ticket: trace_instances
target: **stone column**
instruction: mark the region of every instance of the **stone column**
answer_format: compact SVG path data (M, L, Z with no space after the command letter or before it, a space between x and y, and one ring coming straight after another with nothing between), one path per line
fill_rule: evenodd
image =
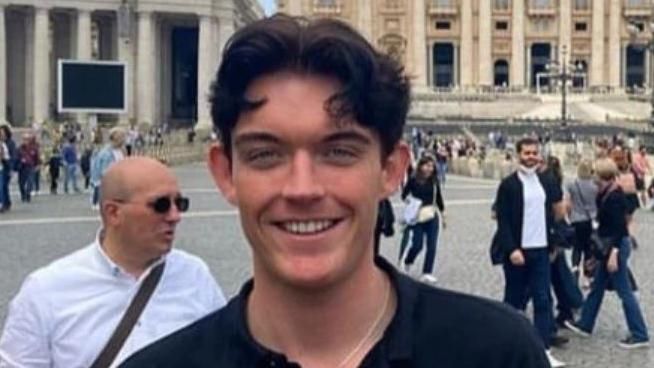
M414 90L427 90L426 69L427 56L426 43L426 11L425 0L413 0L413 20L412 24L413 28L412 37L413 60Z
M565 47L568 51L569 55L572 56L571 36L572 34L572 9L571 0L559 0L560 9L559 10L559 50L561 50L561 47Z
M50 55L49 22L49 9L36 7L34 17L34 39L33 43L34 47L33 58L33 96L34 100L33 117L33 122L40 124L47 120L49 116L50 98L50 63L49 65Z
M610 1L609 30L609 58L608 62L609 68L609 86L615 88L619 88L621 84L621 77L620 73L621 67L621 30L620 26L621 10L621 1Z
M91 59L91 15L90 11L83 9L78 9L77 26L77 44L76 53L77 59L87 60Z
M472 0L461 0L461 23L460 70L460 85L464 88L471 87L473 84L473 67L474 63L473 58L473 31Z
M520 87L525 87L525 49L524 26L524 0L512 0L512 53L511 60L510 83L511 86Z
M152 12L139 12L138 17L138 39L137 48L138 52L137 75L137 99L138 109L137 107L138 124L145 123L150 125L154 124L154 95L155 91L154 80L154 33L152 17Z
M605 84L604 74L605 66L605 53L604 49L605 25L605 10L604 1L593 1L592 16L592 24L591 28L592 36L592 46L590 72L590 86L601 86Z
M6 46L5 19L4 5L0 5L0 124L6 123L6 114L7 96L6 92L7 82L7 78Z
M126 70L127 74L126 83L127 102L126 103L126 113L119 116L119 125L128 126L132 118L136 119L135 111L136 101L135 86L134 81L136 80L135 75L136 70L135 63L135 55L134 53L136 41L136 34L132 15L130 11L127 11L127 14L120 15L126 18L123 25L116 24L120 29L116 32L117 52L117 59L126 64ZM134 122L138 124L139 121Z
M92 56L91 45L91 12L85 9L78 9L76 37L76 56L78 60L90 60ZM88 115L85 113L81 113L76 115L79 122L83 127L88 124Z
M357 15L358 19L357 21L359 30L362 34L371 44L375 44L375 41L373 39L373 28L372 13L373 15L372 6L372 0L357 0Z
M214 68L216 57L214 50L215 50L213 43L215 39L214 32L214 24L212 16L201 15L199 20L198 71L198 86L197 107L198 111L197 122L198 128L206 128L211 126L210 106L208 100L211 83L214 78Z
M493 86L492 51L492 18L491 1L479 1L479 53L478 57L479 61L479 79L478 84L481 86Z

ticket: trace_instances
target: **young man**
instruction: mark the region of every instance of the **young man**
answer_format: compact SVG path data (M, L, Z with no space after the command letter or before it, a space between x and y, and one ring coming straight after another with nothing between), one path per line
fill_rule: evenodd
M539 153L539 142L531 138L525 138L517 142L516 147L520 166L517 171L503 180L498 189L496 200L496 211L498 226L496 237L502 249L503 267L505 278L505 289L504 302L519 310L525 310L530 294L534 305L534 323L544 344L548 348L553 338L553 316L550 289L551 276L550 269L550 234L555 219L563 216L562 189L550 174L537 172L541 159ZM565 365L553 357L548 350L547 354L553 367L561 367Z
M4 329L0 338L0 367L91 367L105 347L141 286L156 269L164 268L156 287L123 343L115 345L118 349L113 359L114 366L139 349L216 310L226 304L223 295L204 262L196 257L172 248L176 226L181 219L181 213L188 208L188 201L180 194L177 181L170 170L155 160L144 158L132 158L113 165L103 178L101 207L102 227L96 240L89 245L34 272L25 280L18 294L11 302Z
M409 104L409 85L396 62L376 52L356 31L336 20L305 21L281 15L255 22L239 30L229 42L213 88L212 115L223 142L210 148L209 168L224 197L239 208L241 223L252 250L254 277L225 308L136 354L123 367L434 367L547 367L547 361L541 344L527 321L501 304L430 287L401 275L385 260L373 257L373 236L379 201L394 193L405 173L410 149L400 140Z

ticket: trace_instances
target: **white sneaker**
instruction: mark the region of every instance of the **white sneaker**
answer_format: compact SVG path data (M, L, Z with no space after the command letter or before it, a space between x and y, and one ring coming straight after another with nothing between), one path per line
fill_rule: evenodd
M438 280L436 276L429 274L423 274L420 279L420 281L425 282L423 283L435 284L439 281Z
M91 207L93 211L99 211L99 205L92 205L92 207Z
M552 368L559 368L567 366L565 365L567 364L557 359L551 354L550 350L546 350L546 355L548 359L549 363Z

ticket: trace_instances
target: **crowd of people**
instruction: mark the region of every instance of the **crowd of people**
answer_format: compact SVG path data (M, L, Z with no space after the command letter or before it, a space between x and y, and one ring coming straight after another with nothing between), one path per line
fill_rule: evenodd
M565 366L549 349L568 343L556 330L564 327L582 336L591 335L604 293L611 285L622 300L630 334L619 345L629 349L647 346L650 338L630 279L629 260L633 243L633 199L628 201L630 181L637 196L636 171L622 161L627 151L618 145L599 153L597 162L580 162L577 180L567 185L558 158L543 157L539 140L527 137L515 143L518 168L501 180L492 209L498 225L490 248L492 263L501 264L505 280L503 303L436 287L435 261L439 231L446 226L444 191L448 161L458 156L485 155L473 139L436 139L433 134L411 134L412 146L401 140L410 104L410 82L395 59L376 51L358 32L339 20L308 20L278 15L251 23L236 31L227 44L211 90L211 115L220 140L209 147L207 169L226 201L238 208L241 227L251 249L252 279L245 281L239 293L227 301L203 260L173 247L177 226L190 206L170 168L151 158L127 157L125 130L115 127L109 134L109 144L90 155L90 181L102 224L91 244L30 274L11 303L0 341L0 367L302 367L374 367L541 368ZM393 210L387 199L399 188L407 203L400 219L403 224L399 261L404 274L379 255L379 235L393 236ZM58 149L54 162L72 177L81 163L75 138L69 136ZM33 169L40 164L37 142L28 134L17 151L26 152L26 181L35 177ZM426 254L419 281L413 278L410 270L422 249ZM594 279L585 301L575 271ZM3 128L1 154L12 159ZM533 325L524 315L530 300L533 305ZM574 248L572 270L565 255L566 248ZM75 181L65 180L64 190L77 191ZM554 318L552 289L559 314Z

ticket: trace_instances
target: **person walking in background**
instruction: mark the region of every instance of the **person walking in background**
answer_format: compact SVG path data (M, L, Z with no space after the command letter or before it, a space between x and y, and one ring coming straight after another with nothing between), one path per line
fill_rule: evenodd
M595 166L596 174L599 180L599 192L596 202L598 213L598 236L608 245L606 254L602 254L595 271L591 290L583 306L580 319L575 322L566 321L566 326L582 337L589 337L594 330L596 319L600 309L607 286L611 282L621 301L629 332L628 336L619 342L619 346L626 349L631 349L649 346L649 334L637 299L632 290L632 285L629 277L628 260L631 253L631 244L627 224L629 205L623 189L617 184L616 177L619 173L618 166L611 159L600 159Z
M578 278L583 277L586 281L581 284L585 287L589 285L588 280L583 276L585 272L581 272L584 267L584 263L592 259L590 244L590 239L593 229L593 222L596 217L597 209L595 199L597 196L598 189L593 177L593 166L591 161L587 160L582 160L577 167L577 178L573 181L568 183L566 187L566 192L569 198L569 218L571 223L575 229L575 241L573 242L572 263L572 270Z
M99 197L101 186L101 182L102 178L111 165L122 160L125 156L125 149L126 133L124 129L120 127L114 127L109 132L109 143L93 156L91 162L91 185L93 186L93 190L91 196L92 209L98 209Z
M54 147L52 150L52 153L48 161L48 166L50 181L50 194L56 195L58 191L58 181L60 174L60 169L62 166L62 158L58 148Z
M19 159L18 166L19 188L22 202L31 202L31 193L34 183L34 170L40 163L40 156L38 147L32 137L29 133L24 133L22 137L22 142L18 149L18 155Z
M646 179L647 175L651 175L651 168L647 156L647 151L645 146L641 145L636 152L632 153L632 166L635 176L635 181L636 189L639 195L641 204L642 206L646 206L647 202Z
M435 163L433 158L429 156L423 156L417 163L415 174L408 181L402 192L402 199L406 199L410 195L422 202L418 214L415 224L411 224L412 240L411 246L404 261L404 268L408 272L422 248L426 246L426 253L423 266L421 280L433 283L437 282L437 277L433 274L439 231L439 210L442 215L445 209L439 181L435 173Z
M67 195L69 192L69 185L76 193L80 192L77 182L77 176L78 158L75 140L74 136L70 136L64 145L62 149L62 155L65 171L64 187L64 191Z
M5 211L8 211L11 207L12 203L9 191L11 180L12 172L16 170L18 163L18 152L16 144L12 137L12 133L10 127L7 125L1 125L0 130L2 130L4 137L4 142L7 148L8 154L2 161L4 169L2 175L0 176L0 180L3 180L3 185L0 186L3 190L2 198L4 198L4 202L0 203L1 208Z
M91 169L91 159L93 155L93 144L87 144L83 150L80 160L80 167L82 174L84 178L84 190L88 190L90 185Z
M524 311L530 295L533 303L534 323L544 345L552 367L562 367L566 365L554 357L549 350L554 336L554 321L550 288L551 281L550 250L551 241L548 236L553 228L554 222L564 217L563 197L561 188L552 176L537 172L541 159L539 152L539 141L533 138L524 138L517 142L516 147L520 166L516 172L502 180L496 194L496 213L498 226L495 237L501 248L501 255L505 279L504 302L518 310Z
M0 213L5 211L4 203L6 202L4 197L5 193L5 187L4 174L4 170L11 170L11 169L8 163L9 153L7 146L5 142L6 138L4 130L0 130Z

